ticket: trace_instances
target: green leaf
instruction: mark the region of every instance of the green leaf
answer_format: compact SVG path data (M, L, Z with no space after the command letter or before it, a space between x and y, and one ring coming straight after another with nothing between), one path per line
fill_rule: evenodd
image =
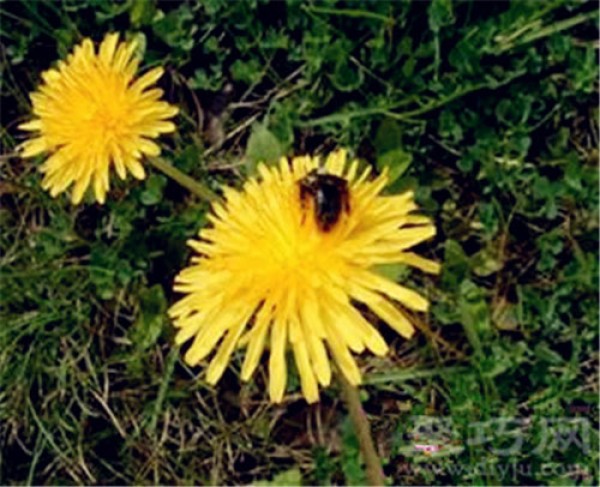
M271 131L267 127L265 122L254 124L247 144L246 157L250 165L250 172L253 173L257 165L262 162L267 164L277 162L284 154L284 150L281 143Z
M347 485L365 485L365 475L360 460L360 445L349 417L347 417L342 424L342 442L341 463Z
M461 324L462 324L468 339L477 354L482 354L483 348L481 337L491 329L491 320L489 308L486 301L485 291L469 280L464 280L461 284L459 290L459 298L458 305L461 317Z
M203 164L203 150L200 144L190 144L178 154L174 157L174 165L186 173L196 171L199 165Z
M95 288L96 294L102 299L108 300L113 298L116 292L117 286L115 281L116 275L116 270L121 263L118 258L114 249L102 243L97 243L92 246L90 253L90 278Z
M231 74L233 79L250 85L257 83L262 77L264 73L264 67L255 59L251 59L247 61L243 61L238 58L231 67Z
M294 486L302 484L302 476L300 471L297 467L285 471L278 474L274 476L273 480L269 481L265 481L253 482L252 484L256 486Z
M389 119L384 119L380 125L376 134L374 143L377 153L377 165L380 170L387 168L389 172L390 183L392 183L400 178L410 166L412 162L412 155L404 150L402 140L403 132L401 127L396 121Z
M377 158L379 168L388 168L389 181L392 183L400 178L410 166L412 162L412 155L406 152L402 149L395 149L397 150L389 151Z
M131 330L130 337L137 348L144 350L155 344L161 333L166 320L166 316L167 302L161 285L155 285L150 288L142 290L139 295L140 313Z
M495 302L492 312L492 320L497 329L507 331L513 331L518 329L520 325L517 306L509 302L505 299L501 298Z
M363 82L364 78L363 71L353 66L351 66L346 62L337 62L333 75L330 78L334 87L343 92L348 92L358 89Z
M407 277L409 270L405 264L397 263L391 264L382 264L374 266L375 271L379 274L383 276L394 282L400 281L403 277Z
M185 51L191 50L194 46L193 33L197 30L197 26L192 21L194 16L188 5L181 5L178 9L172 10L165 15L162 11L158 12L152 25L154 33L168 45L173 48L179 48Z
M450 138L454 142L460 142L463 138L463 130L460 123L457 120L453 112L449 110L445 110L440 113L438 125L438 131L441 136L445 138Z
M211 66L208 72L205 68L200 68L194 71L193 77L189 79L188 83L190 88L195 89L200 89L210 91L218 91L222 89L224 81L222 71L217 69L213 66Z
M335 470L335 465L334 461L327 452L327 449L322 446L317 446L312 449L312 454L315 467L314 474L315 479L318 485L331 485L331 477Z
M405 78L409 78L413 75L415 67L416 67L416 60L414 56L412 56L406 60L403 65L401 69L402 73Z
M54 37L57 42L57 49L61 57L65 57L69 53L72 48L75 38L76 33L71 29L58 29L54 31Z
M145 189L140 195L140 200L144 205L149 206L158 204L162 200L163 196L163 191L166 184L166 180L164 176L159 175L155 174L151 174L146 181L145 185Z
M102 2L99 6L95 13L96 19L100 22L106 21L114 18L118 16L127 11L130 6L129 2L118 3L116 2Z
M129 13L130 17L130 21L133 26L137 28L141 26L150 24L156 12L156 6L154 0L132 0L130 9Z
M471 266L474 273L479 276L488 276L501 270L503 266L503 262L497 255L496 249L488 246L483 249L471 257Z
M403 130L397 122L389 118L385 118L379 126L375 136L374 145L379 155L396 149L403 146L402 145Z
M473 168L475 163L475 158L472 153L465 153L457 162L457 166L461 171L466 173L472 171Z
M535 356L539 359L550 364L555 365L560 365L565 363L564 359L556 352L549 347L547 343L544 342L537 345L534 350Z
M298 115L294 107L285 101L283 101L274 105L269 115L269 125L271 131L279 141L284 149L286 150L294 143L294 122Z
M435 32L439 31L442 27L453 24L455 20L453 9L452 0L433 0L429 6L428 11L428 18L430 29Z
M296 485L301 485L302 478L300 470L296 467L276 475L271 485L285 486Z
M469 260L460 244L456 241L450 239L446 241L445 246L444 261L442 267L442 283L446 289L455 289L462 281L468 277L469 273Z

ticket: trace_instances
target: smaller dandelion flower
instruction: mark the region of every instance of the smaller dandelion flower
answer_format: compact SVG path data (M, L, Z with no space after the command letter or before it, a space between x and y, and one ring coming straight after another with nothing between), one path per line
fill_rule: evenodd
M242 380L249 380L257 366L266 343L270 344L269 389L271 401L282 401L286 384L286 351L291 348L299 374L303 393L309 403L319 400L318 387L331 383L331 358L352 385L361 382L361 374L351 352L360 353L367 349L378 355L386 354L388 348L381 335L355 306L361 302L406 339L412 336L414 329L404 308L425 312L429 302L418 293L378 274L377 265L403 263L434 274L440 270L438 264L409 251L411 247L433 236L436 230L428 218L413 213L416 208L412 192L396 195L381 195L388 179L385 174L370 180L368 169L358 175L358 161L347 164L345 151L330 154L325 163L326 176L320 174L318 158L296 157L291 164L284 158L276 169L259 165L260 179L251 178L240 191L226 188L224 203L215 203L209 219L212 225L199 231L199 239L188 242L197 254L192 259L192 265L176 276L175 291L187 294L169 310L178 331L175 342L182 343L194 338L184 358L190 365L196 365L216 349L207 371L207 381L214 385L222 375L235 349L241 346L247 347L241 373Z
M135 54L138 45L135 41L119 43L119 35L114 33L106 35L96 54L92 40L86 39L63 61L59 61L57 67L42 73L43 84L31 96L34 119L19 127L34 133L33 137L20 146L22 156L27 158L43 153L50 153L40 169L44 174L42 185L54 197L73 185L72 200L75 204L81 201L88 187L92 184L96 200L103 204L109 187L109 173L112 165L122 180L129 171L136 179L144 179L145 172L140 160L142 155L155 156L160 153L160 147L150 139L175 130L174 124L168 120L179 111L161 99L163 91L152 87L163 73L163 67L154 68L135 80L139 59Z

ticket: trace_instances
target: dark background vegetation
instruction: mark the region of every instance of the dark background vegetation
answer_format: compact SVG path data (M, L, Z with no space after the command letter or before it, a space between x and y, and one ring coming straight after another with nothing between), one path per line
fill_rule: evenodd
M40 74L86 36L99 42L107 31L118 31L143 41L145 68L161 64L167 69L161 83L168 99L182 107L176 135L163 138L164 156L181 170L212 186L241 183L259 160L273 160L283 154L322 153L343 145L377 169L390 167L394 192L413 187L424 212L435 219L440 234L419 251L444 263L441 276L432 278L397 267L383 270L425 293L434 304L428 316L418 316L421 333L408 343L381 327L392 347L388 358L360 357L366 379L362 397L389 480L397 484L598 484L598 4L566 0L497 2L240 1L208 0L196 2L65 0L53 2L0 2L1 129L0 182L1 316L0 329L0 484L235 484L261 481L268 484L363 483L357 444L335 385L324 391L320 404L308 407L293 376L283 405L269 405L265 388L266 368L261 368L251 384L239 384L239 355L216 388L205 385L201 369L188 369L172 344L173 330L164 311L173 300L172 279L189 257L184 243L204 222L207 205L153 170L144 182L114 180L107 204L72 206L65 195L53 200L41 189L37 163L13 157L22 135L15 127L29 115L28 93L39 84ZM410 434L416 415L451 420L451 435L438 431L443 450L429 457L415 452ZM589 449L545 438L550 421L577 417L590 427ZM484 441L469 441L469 424L490 421ZM520 433L503 431L497 418L522 418ZM511 447L519 437L524 441L516 453L504 457L496 450ZM522 466L506 477L494 465Z

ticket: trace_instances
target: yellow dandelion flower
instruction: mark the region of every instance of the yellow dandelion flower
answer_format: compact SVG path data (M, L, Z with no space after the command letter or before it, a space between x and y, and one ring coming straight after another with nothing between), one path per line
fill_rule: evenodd
M324 165L326 173L346 180L350 208L342 208L338 221L325 230L314 208L316 197L301 200L301 181L320 164L317 158L295 157L291 164L283 158L278 168L259 167L260 178L248 180L241 191L225 188L225 203L215 203L209 218L212 225L199 231L199 239L187 242L197 254L192 259L192 265L180 272L175 281L175 291L188 294L168 310L177 328L176 342L180 344L195 337L185 356L186 363L196 365L216 349L207 371L207 381L213 385L220 379L234 350L240 346L247 346L241 373L242 380L248 380L256 368L266 343L270 345L269 372L269 390L271 401L281 402L286 386L286 350L291 347L299 373L303 394L309 403L319 400L318 384L328 386L331 378L330 356L351 384L358 385L362 376L351 352L359 353L367 349L377 355L384 355L388 348L382 337L353 304L362 303L405 338L410 338L414 330L406 314L399 305L415 311L427 311L428 301L419 294L378 274L375 266L393 263L404 263L432 273L439 272L439 265L407 249L433 236L436 230L429 219L412 213L416 208L412 192L389 196L380 194L388 181L385 174L369 180L369 169L358 175L358 161L347 164L345 150L331 153Z
M167 120L176 114L178 109L161 100L164 91L154 88L150 89L163 73L163 67L154 68L135 80L140 59L135 54L137 41L119 43L119 34L107 34L96 53L92 40L86 38L64 61L60 61L55 69L50 69L42 73L43 84L31 96L34 119L19 127L36 135L21 145L21 155L26 158L43 153L51 153L40 169L44 174L42 186L55 197L73 184L72 200L75 204L81 201L88 186L92 183L96 200L103 204L109 187L109 172L112 164L121 179L125 178L128 170L136 179L144 179L145 172L140 160L143 154L157 156L161 148L150 139L175 130L174 124Z

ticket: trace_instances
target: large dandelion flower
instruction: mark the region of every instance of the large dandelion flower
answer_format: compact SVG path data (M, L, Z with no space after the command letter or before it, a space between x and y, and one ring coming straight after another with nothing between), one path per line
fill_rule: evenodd
M159 146L150 140L162 134L174 131L176 126L168 120L179 110L160 99L164 93L158 88L149 89L163 74L163 68L152 69L138 79L134 79L140 61L135 54L137 42L118 43L118 34L107 34L97 53L91 40L86 38L65 60L59 62L57 68L42 73L43 84L31 95L34 119L20 126L24 130L34 132L35 136L21 145L22 157L31 157L43 153L51 153L40 169L45 175L42 185L54 197L73 184L72 203L79 203L88 187L92 182L96 200L102 204L109 188L109 172L112 165L122 180L128 172L140 180L146 176L140 161L143 154L156 157L160 152Z
M250 179L240 191L226 188L224 203L215 203L209 219L212 225L199 231L199 239L187 242L198 254L192 258L192 265L176 276L175 291L188 294L169 309L178 331L176 342L181 343L195 337L185 356L186 362L195 366L217 348L207 371L207 381L214 385L222 375L236 347L247 346L241 373L242 380L248 380L256 368L266 343L270 344L269 389L271 401L282 401L286 384L286 350L291 347L299 374L303 393L309 403L319 400L318 385L327 386L331 378L330 356L351 384L358 385L362 377L351 352L359 353L367 349L378 355L386 354L388 346L375 328L354 305L361 302L406 339L415 331L402 307L425 312L429 303L421 295L378 274L376 268L380 264L403 263L434 273L439 271L438 264L408 251L413 246L433 236L436 230L427 218L411 213L416 209L412 192L388 196L380 194L388 181L385 174L370 180L369 169L358 175L358 161L347 164L345 151L338 151L328 156L323 169L337 180L347 182L348 205L339 205L339 220L325 227L319 217L325 194L315 193L308 199L302 197L304 181L319 165L318 159L299 157L290 164L283 158L278 168L259 167L260 179Z

